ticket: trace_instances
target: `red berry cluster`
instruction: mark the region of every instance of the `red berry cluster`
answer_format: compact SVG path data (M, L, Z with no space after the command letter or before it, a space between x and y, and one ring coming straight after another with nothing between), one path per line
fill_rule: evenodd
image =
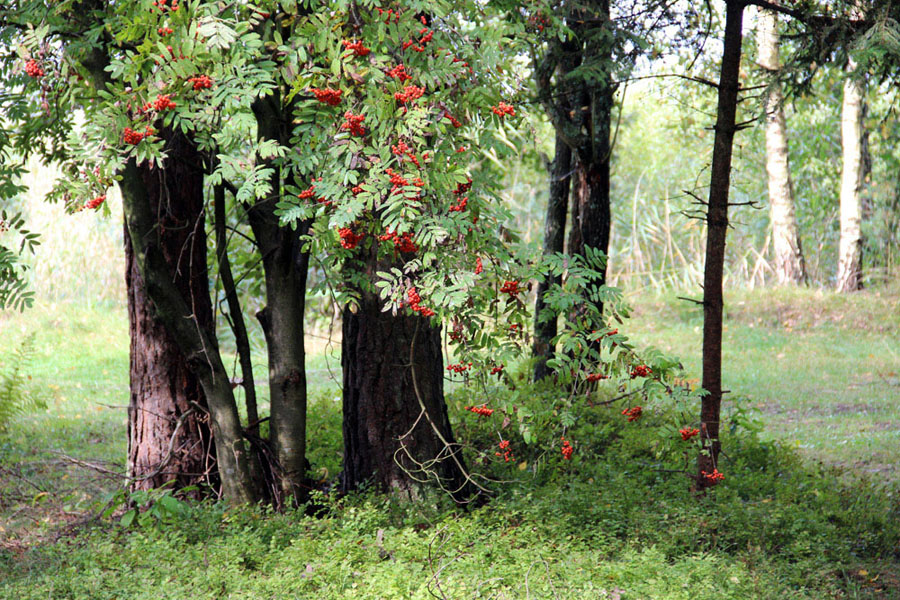
M702 477L712 484L716 484L720 481L724 479L724 475L717 470L715 467L712 473L708 473L705 471L701 471L701 477Z
M411 253L415 252L419 249L413 241L410 233L406 233L399 235L394 232L387 230L385 234L378 236L378 239L382 241L393 241L396 250L402 253Z
M679 430L683 441L687 441L693 437L699 435L699 429L695 428L688 428L686 427Z
M162 13L169 12L176 12L179 7L178 0L172 0L171 5L167 5L168 0L154 0L152 4L155 8L150 10L158 10Z
M652 369L645 365L637 365L631 372L631 378L633 379L637 377L646 377L652 374Z
M343 227L338 230L341 246L346 249L355 249L365 236L365 233L356 234L348 227Z
M450 212L461 212L467 208L468 197L461 197L457 203L452 205L449 209Z
M481 406L467 406L463 409L472 412L481 416L491 416L494 411L494 409L487 408L485 404Z
M512 332L517 332L519 328L519 324L517 323L513 323L515 324L510 325L509 330Z
M459 374L463 373L468 370L472 367L472 363L464 364L466 363L459 363L457 364L450 364L445 368L449 371Z
M392 19L396 23L398 23L400 19L400 12L392 9L384 9L376 7L376 11L382 16L387 15L384 22L385 24L389 24Z
M208 75L203 74L198 76L192 77L188 79L188 83L192 84L194 90L197 91L204 89L211 89L213 81Z
M501 365L493 367L490 374L493 375L497 374L497 375L501 374L505 367L506 366L501 364Z
M398 64L397 66L387 71L386 70L386 75L397 80L402 83L413 78L409 75L405 69L404 64Z
M561 451L564 460L571 460L571 457L575 449L571 446L570 442L563 437L561 437L562 444Z
M29 76L33 78L37 78L41 77L45 75L44 71L38 62L34 59L31 59L26 62L25 67L25 73Z
M371 50L363 45L362 41L355 41L343 40L342 43L346 50L352 51L355 56L359 57L363 57L369 54Z
M320 196L316 198L315 184L311 184L310 187L303 191L298 194L298 198L302 200L307 200L315 198L317 202L321 203L327 206L331 205L332 201L328 200L324 197Z
M529 28L539 31L543 31L545 27L549 25L549 22L547 18L541 15L533 15L528 18L527 24Z
M161 27L163 28L158 28L158 34L164 37L173 33L174 33L174 30L168 27Z
M621 414L627 416L627 421L632 422L638 419L642 416L642 406L635 406L635 407L624 409Z
M463 153L467 151L467 147L463 146L460 146L456 151L456 153Z
M507 115L511 116L515 116L515 109L510 105L506 103L501 101L496 107L492 107L492 112L502 118Z
M357 185L352 188L351 189L351 193L355 196L364 191L362 187Z
M444 117L448 119L455 128L459 128L462 127L462 123L451 115L449 112L445 112Z
M476 264L474 272L477 275L483 272L483 266L481 257L477 257L476 260Z
M412 152L412 148L408 146L402 139L398 144L390 146L393 154L405 157L419 167L420 163L418 157ZM428 153L423 154L423 159L427 159Z
M171 94L164 94L157 97L155 101L146 103L142 108L143 113L149 112L153 110L157 112L161 112L165 110L176 108L176 103L171 100Z
M143 139L156 133L152 128L148 126L143 133L133 130L129 127L125 127L123 134L123 140L126 144L135 145L139 144Z
M506 280L500 290L500 293L506 293L510 295L510 297L514 297L519 294L518 281L516 280Z
M608 379L608 376L600 373L592 373L585 376L586 381L590 382L594 382L605 379Z
M499 443L499 447L502 452L495 452L495 456L501 456L504 458L505 462L509 462L510 460L514 460L510 446L510 442L507 440L503 440Z
M344 115L345 121L341 126L341 130L348 130L352 136L365 136L366 131L362 124L364 122L365 116L361 114L355 116L351 111L347 111Z
M390 168L386 168L385 173L390 177L390 183L392 184L391 193L392 194L396 193L401 187L409 185L409 181L401 175Z
M404 86L403 92L396 92L393 98L403 104L410 102L422 97L425 91L423 87L412 85Z
M421 37L418 41L414 40L409 40L403 43L402 48L404 51L409 48L412 47L414 51L421 53L425 51L425 47L433 38L433 32L426 27L424 27L417 32Z
M455 195L461 195L467 192L471 189L472 185L472 179L468 178L466 183L459 183L456 189L452 193Z
M85 205L85 209L95 209L102 205L106 199L106 195L101 195L88 201Z
M341 100L342 91L328 88L322 89L310 88L310 90L315 96L317 101L333 106L340 104Z
M420 304L421 299L415 287L413 287L408 290L407 294L409 306L414 312L418 312L425 317L432 317L435 313L431 308L423 307Z

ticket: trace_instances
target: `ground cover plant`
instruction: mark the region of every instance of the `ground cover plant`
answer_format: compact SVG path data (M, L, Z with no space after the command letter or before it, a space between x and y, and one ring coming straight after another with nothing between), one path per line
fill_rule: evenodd
M463 409L482 400L461 386L450 393L449 404L458 437L473 449L473 465L490 477L505 481L489 505L462 511L438 496L423 504L403 503L368 491L343 497L319 495L314 516L299 508L280 515L262 508L227 509L219 504L190 504L123 526L124 504L103 517L102 510L121 481L86 464L122 474L125 453L123 431L127 357L123 309L60 305L2 317L4 354L18 335L37 330L30 384L47 401L47 410L17 418L2 439L2 598L294 597L429 597L568 598L827 598L895 598L898 549L897 445L889 442L897 420L888 404L892 374L869 381L864 374L893 367L888 358L874 362L856 346L897 348L892 325L865 331L822 326L819 321L865 321L871 304L830 294L794 292L791 303L808 303L805 320L790 325L818 337L809 343L845 357L843 361L816 360L805 345L795 351L784 341L785 317L777 296L758 291L734 296L726 333L734 344L750 349L729 359L724 381L738 394L750 395L723 443L725 480L702 501L688 493L685 476L659 469L649 429L658 417L650 410L630 424L617 407L587 407L567 433L575 448L569 461L559 449L527 445L512 425L504 430L516 458L510 463L495 455L499 424ZM316 377L309 424L317 442L309 451L314 473L326 480L340 470L340 403L322 351L310 360ZM691 346L697 319L675 296L635 303L634 336L651 335L657 344ZM850 425L835 417L821 424L802 417L864 402L882 410L855 411ZM863 385L845 387L833 396L799 382L839 380L854 371ZM786 352L790 367L760 369L761 354ZM880 290L886 324L898 298L894 290ZM546 386L531 389L535 408L552 393ZM524 382L527 365L511 365L512 381ZM504 386L493 386L485 394L510 394ZM84 351L68 355L66 346L78 344ZM697 369L688 362L686 379Z

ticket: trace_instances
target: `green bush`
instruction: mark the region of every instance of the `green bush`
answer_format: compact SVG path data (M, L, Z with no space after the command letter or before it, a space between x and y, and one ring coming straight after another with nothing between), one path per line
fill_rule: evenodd
M35 353L35 335L31 334L25 338L19 346L6 357L0 357L0 432L6 430L12 418L30 411L47 408L43 399L36 395L30 383L30 376L25 373Z

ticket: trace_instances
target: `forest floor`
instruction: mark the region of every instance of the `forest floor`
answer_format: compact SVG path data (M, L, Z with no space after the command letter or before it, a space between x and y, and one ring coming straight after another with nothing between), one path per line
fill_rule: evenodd
M485 508L460 513L439 499L415 507L371 494L322 501L326 512L313 519L295 511L277 516L260 509L226 510L220 505L185 506L192 518L149 520L127 529L100 513L119 486L124 467L128 369L127 320L122 306L44 305L21 314L0 314L0 357L6 357L29 333L36 335L28 385L47 405L42 411L16 418L0 437L0 598L465 598L710 598L900 598L900 287L845 296L809 290L768 290L728 294L724 348L724 380L733 402L762 424L761 434L724 442L732 473L710 499L691 498L684 480L621 467L627 450L576 459L566 472L522 473ZM682 358L688 378L698 378L702 317L694 304L672 298L632 298L634 316L621 329L641 345L653 345ZM335 476L340 460L339 344L312 338L309 460L323 477ZM479 433L460 427L461 438ZM266 372L260 357L257 378Z

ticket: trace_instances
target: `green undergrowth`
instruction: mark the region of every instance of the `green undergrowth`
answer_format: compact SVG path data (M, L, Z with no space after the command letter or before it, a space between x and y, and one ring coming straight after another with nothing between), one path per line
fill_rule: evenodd
M725 349L725 381L737 398L726 405L726 437L719 467L727 478L703 499L691 495L687 476L658 459L658 436L666 407L648 405L641 420L627 424L620 404L579 406L566 435L576 449L571 461L561 459L557 434L535 430L536 443L526 444L515 418L505 425L500 413L485 419L462 409L489 400L498 405L508 388L498 385L477 391L453 385L447 399L457 440L465 444L471 472L490 479L494 496L486 505L459 510L439 496L414 505L366 492L340 497L317 495L314 517L303 508L278 515L261 508L229 509L214 503L187 505L121 526L122 511L79 524L99 512L117 484L102 473L71 462L72 458L120 472L124 462L128 356L127 329L122 308L55 306L0 318L0 354L16 347L26 335L36 334L29 384L48 408L12 420L0 443L0 599L315 598L730 599L900 598L900 499L896 475L898 454L893 352L900 352L893 329L846 327L846 322L860 322L867 303L800 290L730 296ZM315 477L331 483L340 469L342 446L338 362L320 352L310 357L309 457ZM642 299L624 330L642 344L653 344L682 358L689 378L697 376L700 321L694 309L675 299ZM523 409L543 403L551 387L524 388L519 378L528 367L507 365ZM778 305L791 302L816 304L824 318L786 324ZM898 295L886 292L872 304L876 321L889 323ZM508 463L495 454L500 438L510 440L514 458Z
M114 517L57 542L39 544L19 554L0 553L0 598L108 599L123 598L430 598L581 598L663 599L832 598L893 598L900 593L893 576L900 557L900 503L894 491L863 480L853 486L837 484L831 469L803 462L794 451L744 432L724 440L728 478L703 499L691 496L683 475L660 472L645 464L651 450L610 415L599 414L598 421L609 421L597 440L584 440L570 463L545 457L539 469L493 460L478 468L484 474L506 480L490 503L463 511L438 498L416 505L365 492L341 498L317 496L318 516L310 516L299 510L277 515L261 508L225 509L220 503L190 506L186 515L140 527L122 528ZM461 434L482 445L483 427L460 427Z

